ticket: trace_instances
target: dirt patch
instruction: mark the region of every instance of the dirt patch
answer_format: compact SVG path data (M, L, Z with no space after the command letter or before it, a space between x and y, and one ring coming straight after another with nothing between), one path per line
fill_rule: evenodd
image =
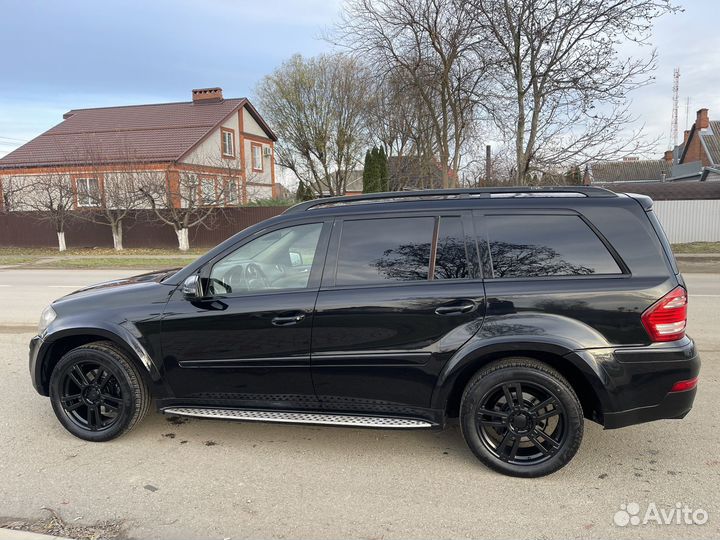
M177 426L182 425L188 422L189 422L189 418L185 417L175 416L166 416L166 421L171 424Z
M42 508L50 515L46 518L32 520L0 517L0 527L8 529L71 538L78 540L119 540L127 538L124 523L119 521L103 521L88 525L65 522L54 509Z

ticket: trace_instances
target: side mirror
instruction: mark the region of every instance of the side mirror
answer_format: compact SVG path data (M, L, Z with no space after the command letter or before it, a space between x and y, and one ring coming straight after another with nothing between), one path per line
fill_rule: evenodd
M200 277L197 275L192 275L187 277L182 286L182 291L183 295L187 298L191 298L195 299L203 297L202 285Z

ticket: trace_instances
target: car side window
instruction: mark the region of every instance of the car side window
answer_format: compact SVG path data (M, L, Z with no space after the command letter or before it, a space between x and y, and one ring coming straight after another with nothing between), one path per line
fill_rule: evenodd
M490 259L494 278L503 278L590 275L599 274L618 274L622 272L618 264L597 235L580 217L569 215L487 215L484 221L487 231Z
M462 220L459 216L441 216L439 222L436 252L433 276L434 280L457 279L466 279L470 277L469 270L467 245Z
M311 223L283 228L262 235L246 243L216 263L211 270L208 282L208 290L210 295L307 288L322 229L324 223Z
M347 220L343 222L338 255L336 282L337 286L410 281L428 280L432 242L435 225L435 217L409 217L354 220Z

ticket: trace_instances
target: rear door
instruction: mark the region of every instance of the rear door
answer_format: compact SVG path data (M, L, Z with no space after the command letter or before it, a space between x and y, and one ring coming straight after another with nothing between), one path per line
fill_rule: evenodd
M484 294L471 218L468 214L457 212L440 215L416 214L389 215L381 218L364 216L346 217L335 222L313 324L311 363L316 391L324 408L337 411L362 411L392 414L422 414L422 409L428 408L437 376L447 360L481 325L485 309Z

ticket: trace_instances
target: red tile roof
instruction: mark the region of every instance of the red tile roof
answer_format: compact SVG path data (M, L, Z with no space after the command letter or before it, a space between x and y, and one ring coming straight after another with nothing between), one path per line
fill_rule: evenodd
M115 163L129 160L148 162L167 162L177 160L240 106L247 105L249 111L266 131L271 139L276 140L275 136L249 102L243 98L207 103L186 102L73 110L64 115L64 121L0 159L0 169L41 166L78 165L98 162Z

